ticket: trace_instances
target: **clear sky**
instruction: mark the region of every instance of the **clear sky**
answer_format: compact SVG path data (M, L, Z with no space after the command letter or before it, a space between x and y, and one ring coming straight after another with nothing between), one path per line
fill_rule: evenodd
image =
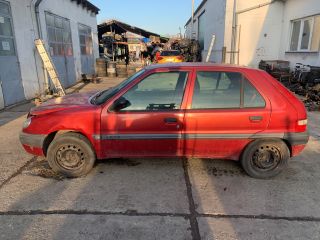
M185 31L184 26L191 15L191 4L192 0L157 0L159 1L151 0L88 0L101 9L98 18L98 24L107 19L116 19L137 27L139 27L161 35L170 34L170 35L179 33L179 27L181 27L182 35ZM201 2L201 0L195 0L195 9Z

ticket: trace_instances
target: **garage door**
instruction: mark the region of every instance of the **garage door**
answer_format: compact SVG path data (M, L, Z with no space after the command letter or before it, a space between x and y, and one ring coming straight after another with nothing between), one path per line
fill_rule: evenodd
M79 24L78 27L80 44L81 52L81 70L83 74L94 74L95 71L94 66L94 60L92 48L93 48L92 41L92 33L91 28L82 24Z
M7 106L21 101L25 99L22 83L19 63L16 50L13 28L12 18L11 11L9 3L0 0L0 82L3 94L1 102L5 102L1 105Z
M71 34L70 21L67 19L50 13L46 13L46 20L48 41L50 49L50 54L53 60L53 62L58 72L61 82L64 87L68 87L76 83L76 78L75 64L74 60Z

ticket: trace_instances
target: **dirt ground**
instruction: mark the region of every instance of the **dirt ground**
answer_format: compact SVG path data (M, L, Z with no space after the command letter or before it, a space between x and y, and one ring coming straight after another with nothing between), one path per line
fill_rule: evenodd
M316 112L309 112L309 129L311 137L307 147L301 155L292 159L287 170L276 178L269 180L259 180L248 177L242 170L237 162L227 161L195 159L116 159L100 161L88 176L76 179L67 179L52 172L44 158L34 157L25 153L19 142L18 137L23 122L32 104L25 104L0 112L0 239L176 239L219 239L223 240L240 239L320 239L320 113ZM121 80L107 78L98 84L77 85L68 91L87 91L108 88Z

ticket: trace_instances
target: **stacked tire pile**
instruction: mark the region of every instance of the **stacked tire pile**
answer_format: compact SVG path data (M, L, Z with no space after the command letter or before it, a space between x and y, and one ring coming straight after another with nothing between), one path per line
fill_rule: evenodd
M127 67L126 63L120 63L122 62L116 64L116 73L118 77L122 78L126 78L128 76L127 71Z
M96 61L96 72L99 78L100 77L106 77L107 70L106 67L107 66L105 58L97 58Z
M116 62L110 61L108 63L107 74L108 72L108 77L116 77Z

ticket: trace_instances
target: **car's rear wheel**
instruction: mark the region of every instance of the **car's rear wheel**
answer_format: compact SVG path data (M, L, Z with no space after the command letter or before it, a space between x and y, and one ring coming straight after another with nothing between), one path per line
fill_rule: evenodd
M287 166L290 155L289 150L287 146L283 141L270 139L271 140L256 140L252 142L247 146L242 155L241 160L241 165L248 175L255 178L259 178L264 179L273 177L279 174Z
M89 141L82 134L69 132L58 136L53 140L49 146L47 154L47 159L50 166L55 172L60 173L68 177L79 177L85 175L90 172L93 167L96 158L93 150Z

